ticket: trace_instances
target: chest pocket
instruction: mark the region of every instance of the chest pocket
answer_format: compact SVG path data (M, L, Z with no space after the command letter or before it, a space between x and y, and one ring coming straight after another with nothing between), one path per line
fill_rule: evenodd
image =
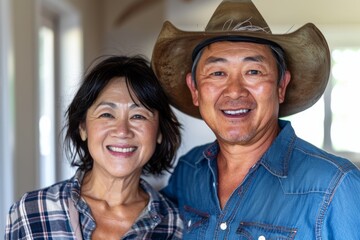
M277 226L265 224L250 222L241 222L236 232L238 235L239 233L239 239L248 240L290 240L295 238L297 232L297 228L289 228L281 226Z
M184 208L184 224L185 230L187 233L191 233L191 232L196 230L197 233L198 231L202 232L201 229L206 229L208 224L209 216L210 216L208 213L204 212L198 210L185 205Z

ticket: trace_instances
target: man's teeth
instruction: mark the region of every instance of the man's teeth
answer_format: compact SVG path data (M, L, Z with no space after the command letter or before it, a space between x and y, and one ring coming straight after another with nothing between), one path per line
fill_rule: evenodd
M123 148L110 146L109 148L108 146L109 150L116 152L119 152L124 153L131 152L135 151L135 147Z
M249 109L241 109L239 110L225 110L224 113L231 115L243 114L249 112Z

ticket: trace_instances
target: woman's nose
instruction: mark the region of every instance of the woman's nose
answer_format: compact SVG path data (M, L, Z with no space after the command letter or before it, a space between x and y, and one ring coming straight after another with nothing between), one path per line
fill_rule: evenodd
M114 131L113 131L116 135L118 137L128 137L132 135L132 132L130 124L127 118L117 119L115 126L114 127Z

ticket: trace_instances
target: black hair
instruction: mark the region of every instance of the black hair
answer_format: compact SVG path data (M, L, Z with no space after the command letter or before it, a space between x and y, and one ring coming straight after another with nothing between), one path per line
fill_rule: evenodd
M162 139L161 143L156 145L155 152L143 168L143 173L157 175L161 174L164 170L169 171L173 166L173 162L178 148L181 142L181 137L180 130L181 126L171 108L167 97L158 80L150 66L149 61L144 57L140 55L130 57L124 56L103 56L97 59L99 62L92 67L85 76L81 85L74 97L67 110L65 116L67 121L64 130L66 129L64 144L67 155L71 162L71 166L76 166L84 170L90 170L94 164L87 145L87 141L82 140L80 134L79 126L85 122L87 111L96 100L100 93L109 83L113 79L119 77L124 77L127 85L134 93L140 103L153 112L154 110L158 111L159 117L159 129L162 135Z

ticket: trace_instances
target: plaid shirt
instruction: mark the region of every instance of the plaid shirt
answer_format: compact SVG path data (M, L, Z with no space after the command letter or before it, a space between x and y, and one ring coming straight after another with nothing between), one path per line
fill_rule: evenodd
M78 170L73 178L55 184L47 188L27 193L17 202L12 205L8 214L6 227L5 240L12 239L76 239L75 234L70 221L68 201L73 201L76 209L78 210L83 239L91 239L92 233L97 226L91 214L90 208L80 196L81 183L85 173L82 171ZM140 183L145 192L147 192L150 198L146 211L143 212L135 222L132 227L121 239L181 239L183 226L178 211L171 202L167 200L159 193L150 186L145 180L141 179Z

